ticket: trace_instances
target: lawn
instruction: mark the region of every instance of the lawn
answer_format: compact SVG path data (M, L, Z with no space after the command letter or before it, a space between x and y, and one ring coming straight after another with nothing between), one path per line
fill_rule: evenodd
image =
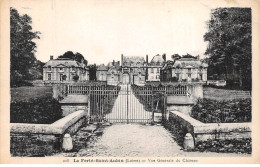
M35 98L48 97L52 97L52 87L18 87L16 88L11 88L11 101L22 101L27 100L33 98L33 99Z
M218 100L218 101L227 100L240 99L251 98L251 94L250 91L236 90L219 89L215 88L208 87L204 87L203 90L203 97L207 99Z

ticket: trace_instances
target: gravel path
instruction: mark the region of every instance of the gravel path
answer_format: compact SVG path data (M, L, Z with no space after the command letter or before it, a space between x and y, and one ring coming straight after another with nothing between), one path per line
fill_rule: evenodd
M161 126L147 126L139 124L115 124L105 128L102 136L96 137L92 143L89 143L87 148L83 148L78 151L74 156L81 157L209 157L220 156L224 157L229 156L229 157L240 156L251 156L247 154L214 153L210 152L187 152L182 150L180 146L176 143L170 133L165 129Z
M145 110L144 107L138 100L135 96L134 93L131 88L130 85L120 85L121 87L120 91L113 107L111 113L110 113L106 115L106 119L110 122L114 123L115 122L127 122L127 118L129 122L149 122L152 118L152 113L148 111ZM127 86L128 88L128 93L127 90ZM128 105L128 109L127 111L127 107Z

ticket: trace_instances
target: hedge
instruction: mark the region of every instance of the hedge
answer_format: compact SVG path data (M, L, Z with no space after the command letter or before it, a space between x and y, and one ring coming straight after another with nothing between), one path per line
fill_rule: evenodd
M207 123L234 123L247 122L251 122L251 98L247 98L249 99L237 99L225 101L219 101L207 99L199 99L197 104L193 106L191 113L191 116L196 119L202 122Z
M62 118L62 113L61 108L59 102L55 99L48 97L40 97L38 98L28 99L21 101L12 101L10 107L10 122L13 123L26 123L45 124L50 124L61 118Z
M196 144L195 151L205 152L203 151L209 152L228 153L238 153L243 154L241 153L251 154L252 152L252 140L248 138L249 139L235 139L227 140L229 139L223 140L214 139L212 140L210 139L206 141L200 141L197 143Z

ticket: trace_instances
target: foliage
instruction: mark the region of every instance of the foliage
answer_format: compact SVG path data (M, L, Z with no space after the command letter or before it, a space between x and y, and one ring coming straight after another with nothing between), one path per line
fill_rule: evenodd
M77 75L73 76L73 80L76 81L80 80L79 79L79 77L80 76Z
M178 144L179 145L183 147L184 138L185 136L188 132L188 130L186 126L183 126L180 120L173 118L175 117L170 116L168 121L163 121L163 125L166 129L170 131L170 132L173 136L174 139Z
M182 57L178 54L173 54L171 57L172 59L177 60L181 58Z
M250 139L231 139L233 140L228 139L224 140L214 139L212 140L210 139L206 141L201 141L197 142L195 147L195 151L199 151L204 152L204 151L209 152L213 152L230 153L244 153L251 154L252 152L252 140Z
M176 77L172 77L171 80L173 82L177 82L178 80L178 78Z
M202 122L207 123L230 123L247 122L251 122L251 100L250 98L248 99L237 99L226 101L219 101L207 99L199 99L197 103L197 104L192 107L191 116L196 119Z
M187 54L182 56L182 58L195 58L193 59L197 58L193 56L187 53Z
M66 75L62 75L62 79L63 81L66 80L67 76Z
M72 51L68 51L66 52L62 55L58 56L58 58L67 58L72 59L78 62L83 63L86 65L89 63L87 62L89 61L85 60L84 56L80 53L78 53L78 52L74 54Z
M97 68L96 64L93 64L89 65L89 79L93 81L94 81L98 80L96 78L96 74Z
M235 82L241 87L246 87L247 89L251 89L251 70L252 52L251 43L252 39L251 34L252 33L251 26L251 8L219 8L212 10L211 18L208 22L208 32L204 36L204 40L209 42L208 47L205 54L209 56L208 76L214 76L213 79L223 79Z
M32 21L31 17L26 14L21 16L16 9L12 8L10 10L10 54L11 58L10 60L11 86L19 86L20 82L24 80L29 80L34 79L41 78L42 70L43 63L36 59L34 54L36 51L36 43L32 40L36 39L40 39L39 38L40 31L33 32L31 27Z
M55 99L48 97L41 97L37 98L34 98L21 101L15 101L11 102L10 109L10 119L11 123L29 123L44 124L48 124L52 123L61 118L62 114L61 108L59 102Z

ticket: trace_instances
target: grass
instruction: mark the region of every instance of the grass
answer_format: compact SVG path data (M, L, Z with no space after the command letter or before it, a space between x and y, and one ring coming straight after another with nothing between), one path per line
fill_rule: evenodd
M203 97L207 99L222 101L223 100L227 100L240 99L251 98L251 94L250 91L236 90L219 89L215 88L208 87L204 87L203 90Z
M16 88L11 88L11 101L22 101L27 100L33 98L48 97L52 97L52 87L18 87Z

